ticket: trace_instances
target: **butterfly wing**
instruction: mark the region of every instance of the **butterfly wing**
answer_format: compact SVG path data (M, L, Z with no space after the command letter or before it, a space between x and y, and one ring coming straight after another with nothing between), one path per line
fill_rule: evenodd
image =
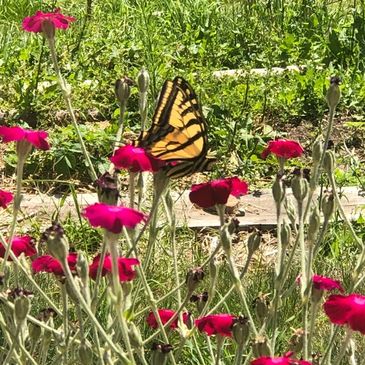
M184 176L197 171L200 171L206 167L207 145L207 130L206 123L202 114L200 106L195 93L187 81L180 77L176 77L173 81L167 80L163 85L150 129L139 138L139 146L146 148L152 155L165 161L174 163L167 170L167 175L173 177Z

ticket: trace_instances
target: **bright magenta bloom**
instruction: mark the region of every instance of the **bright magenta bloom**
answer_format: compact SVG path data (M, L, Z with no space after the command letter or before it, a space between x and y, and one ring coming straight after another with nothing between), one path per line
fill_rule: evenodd
M118 257L118 269L120 282L131 281L136 277L136 271L131 267L140 264L139 260L135 258L128 258ZM89 274L91 278L95 280L97 275L97 270L99 265L100 259L100 254L98 254L93 260L89 267ZM112 273L112 258L108 253L105 257L103 264L101 275L104 276L108 273Z
M12 193L7 191L3 190L0 189L0 207L5 209L12 201L14 197Z
M222 336L232 337L232 327L234 323L235 316L228 314L214 314L210 315L195 320L195 324L201 332L205 332L209 336L218 334Z
M344 290L339 281L324 276L318 275L317 276L316 274L312 276L312 282L315 289L322 290L330 291L338 289L340 292L344 292Z
M290 358L290 356L294 353L290 352L288 354L282 357L261 357L252 361L251 360L251 365L311 365L313 364L307 361L294 359Z
M292 158L299 157L303 154L304 150L302 146L296 141L284 139L277 139L279 140L270 141L268 145L264 150L261 155L264 160L271 153L275 155L280 158L288 159Z
M139 147L135 147L131 145L127 145L122 147L115 151L114 155L109 160L114 164L116 168L121 169L127 169L132 172L136 172L149 171L155 172L165 165L165 163L149 154L145 149Z
M174 310L166 309L159 309L158 311L162 324L166 324L175 314L176 313ZM148 324L151 328L156 329L158 328L158 324L153 312L150 312L146 320ZM172 329L176 329L178 325L178 318L176 318L170 325L171 330ZM189 313L183 313L183 322L186 324L189 318Z
M217 204L226 204L230 194L236 197L247 194L248 190L248 184L236 177L232 178L220 179L211 181L207 183L198 184L192 185L191 190L189 197L191 202L203 208L211 207Z
M58 260L53 257L49 255L45 255L37 258L32 262L32 268L35 273L43 272L52 273L57 276L63 276L64 272L61 264ZM67 261L71 272L76 272L77 253L70 253L67 257Z
M62 29L66 29L69 27L69 23L77 20L71 16L66 16L60 13L60 9L56 9L54 12L48 13L44 13L41 11L37 11L35 15L24 18L22 24L23 29L29 32L33 32L37 33L42 32L42 23L46 20L52 23L55 28Z
M94 227L101 227L116 234L120 233L123 227L134 228L137 224L146 219L145 214L134 209L120 206L113 206L102 203L96 203L90 206L89 206L84 209L83 216L88 219L89 223Z
M18 257L23 253L25 256L30 257L36 254L37 252L35 248L35 242L33 238L27 235L23 236L15 236L12 240L11 249L15 256ZM0 244L0 257L4 257L5 253L5 249L1 243ZM7 261L11 261L10 255Z
M349 295L331 295L326 301L323 306L324 310L326 314L329 318L331 322L335 324L342 325L347 324L352 330L362 332L360 333L365 334L365 296L358 294L351 294Z
M36 131L24 129L20 127L16 126L14 127L0 126L0 136L2 137L2 141L6 143L8 142L25 140L37 148L44 150L48 150L50 147L46 139L48 137L48 133L44 131Z

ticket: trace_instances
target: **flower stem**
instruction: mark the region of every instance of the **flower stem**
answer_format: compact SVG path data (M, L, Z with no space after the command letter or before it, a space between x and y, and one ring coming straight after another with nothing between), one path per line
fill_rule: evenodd
M219 335L216 336L217 344L217 348L215 361L215 365L220 365L221 363L220 358L221 360L223 346L225 338L223 336Z
M349 344L352 336L353 331L348 327L346 330L346 335L341 346L339 353L336 357L336 362L335 360L334 365L340 365L342 360L345 355Z
M53 64L63 96L66 103L66 106L71 118L71 121L74 127L85 159L90 176L93 181L97 180L97 175L94 168L90 158L90 155L87 150L80 130L77 122L71 102L71 93L70 86L66 84L66 82L63 77L61 73L59 68L57 56L54 37L47 38L50 50L51 57Z

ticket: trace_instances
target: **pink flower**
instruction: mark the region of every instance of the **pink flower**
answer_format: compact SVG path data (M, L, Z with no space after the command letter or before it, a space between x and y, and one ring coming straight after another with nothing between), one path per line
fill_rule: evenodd
M118 266L119 278L121 282L130 281L134 279L136 275L136 271L131 267L140 264L139 260L135 258L128 258L118 257ZM100 254L98 254L93 260L89 267L89 274L91 278L95 280L97 275L97 270L99 265L100 259ZM108 253L105 257L103 264L101 275L104 276L108 273L112 273L112 258Z
M36 147L43 150L47 150L50 148L48 143L45 139L48 137L48 133L44 131L36 131L24 129L20 127L16 126L14 127L0 126L0 135L4 143L15 141L22 141L24 140Z
M214 314L210 315L195 320L195 324L201 332L205 332L209 336L218 334L222 336L232 337L232 327L234 323L235 316L228 314Z
M131 145L127 145L122 147L115 151L114 155L109 160L119 169L127 169L133 172L150 171L155 172L165 165L165 163L149 154L145 149L139 147L135 147Z
M0 189L0 207L5 209L11 203L13 199L13 194L10 192L5 191Z
M315 289L322 290L330 291L338 289L340 292L344 292L344 290L339 281L324 276L318 275L316 275L316 274L312 276L312 280L313 286Z
M85 208L83 212L83 216L88 219L89 223L94 227L101 227L110 231L116 234L120 233L124 226L128 228L133 228L139 223L146 220L145 214L134 209L120 206L113 206L102 203L96 203L92 205Z
M36 254L37 252L35 248L35 242L33 238L27 235L23 236L16 236L12 239L11 248L12 251L16 257L18 257L23 253L25 256L30 257ZM0 243L0 257L4 257L6 251L4 246ZM7 261L11 261L10 255Z
M291 358L290 357L294 353L290 352L288 354L282 357L261 357L252 361L251 360L251 365L312 365L312 363L303 360L299 360Z
M282 139L277 139L279 140L270 141L268 145L264 150L261 155L262 159L266 159L269 154L271 153L275 155L280 158L288 159L292 158L299 157L303 154L304 150L302 146L297 142L292 140Z
M61 264L58 260L53 257L49 255L45 255L37 258L32 262L32 268L35 273L43 272L52 273L57 276L63 276L64 272ZM77 253L70 253L67 257L67 261L71 271L76 273Z
M329 318L332 323L340 325L348 325L352 330L362 332L360 333L365 334L365 296L358 294L352 294L348 295L331 295L326 301L323 306L324 310L326 314Z
M41 11L37 11L35 15L27 17L23 19L22 26L25 31L38 33L42 31L42 24L44 21L48 21L52 23L55 28L62 29L67 29L70 22L74 22L76 19L71 16L66 16L60 13L60 9L57 9L53 12L48 13L44 13Z
M176 313L174 310L166 309L159 309L158 311L162 324L166 324L175 314ZM146 320L148 324L151 328L156 329L158 328L158 324L153 312L150 312ZM170 325L171 330L172 329L176 329L178 325L178 318L176 318ZM189 318L189 313L183 313L183 322L186 324Z
M205 183L192 185L191 190L189 197L191 202L203 208L207 208L213 206L217 204L226 204L230 194L236 197L247 194L248 190L248 184L236 177L232 178L220 179Z

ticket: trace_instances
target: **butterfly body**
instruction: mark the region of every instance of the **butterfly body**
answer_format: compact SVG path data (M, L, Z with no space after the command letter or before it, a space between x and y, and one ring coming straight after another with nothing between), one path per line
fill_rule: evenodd
M202 113L197 97L195 93L187 81L180 77L177 77L173 80L167 80L163 85L153 118L152 124L149 130L141 134L138 141L139 146L147 149L150 154L168 163L165 170L167 176L174 178L190 175L195 172L202 171L208 168L211 163L215 160L208 151L207 140L207 125Z

